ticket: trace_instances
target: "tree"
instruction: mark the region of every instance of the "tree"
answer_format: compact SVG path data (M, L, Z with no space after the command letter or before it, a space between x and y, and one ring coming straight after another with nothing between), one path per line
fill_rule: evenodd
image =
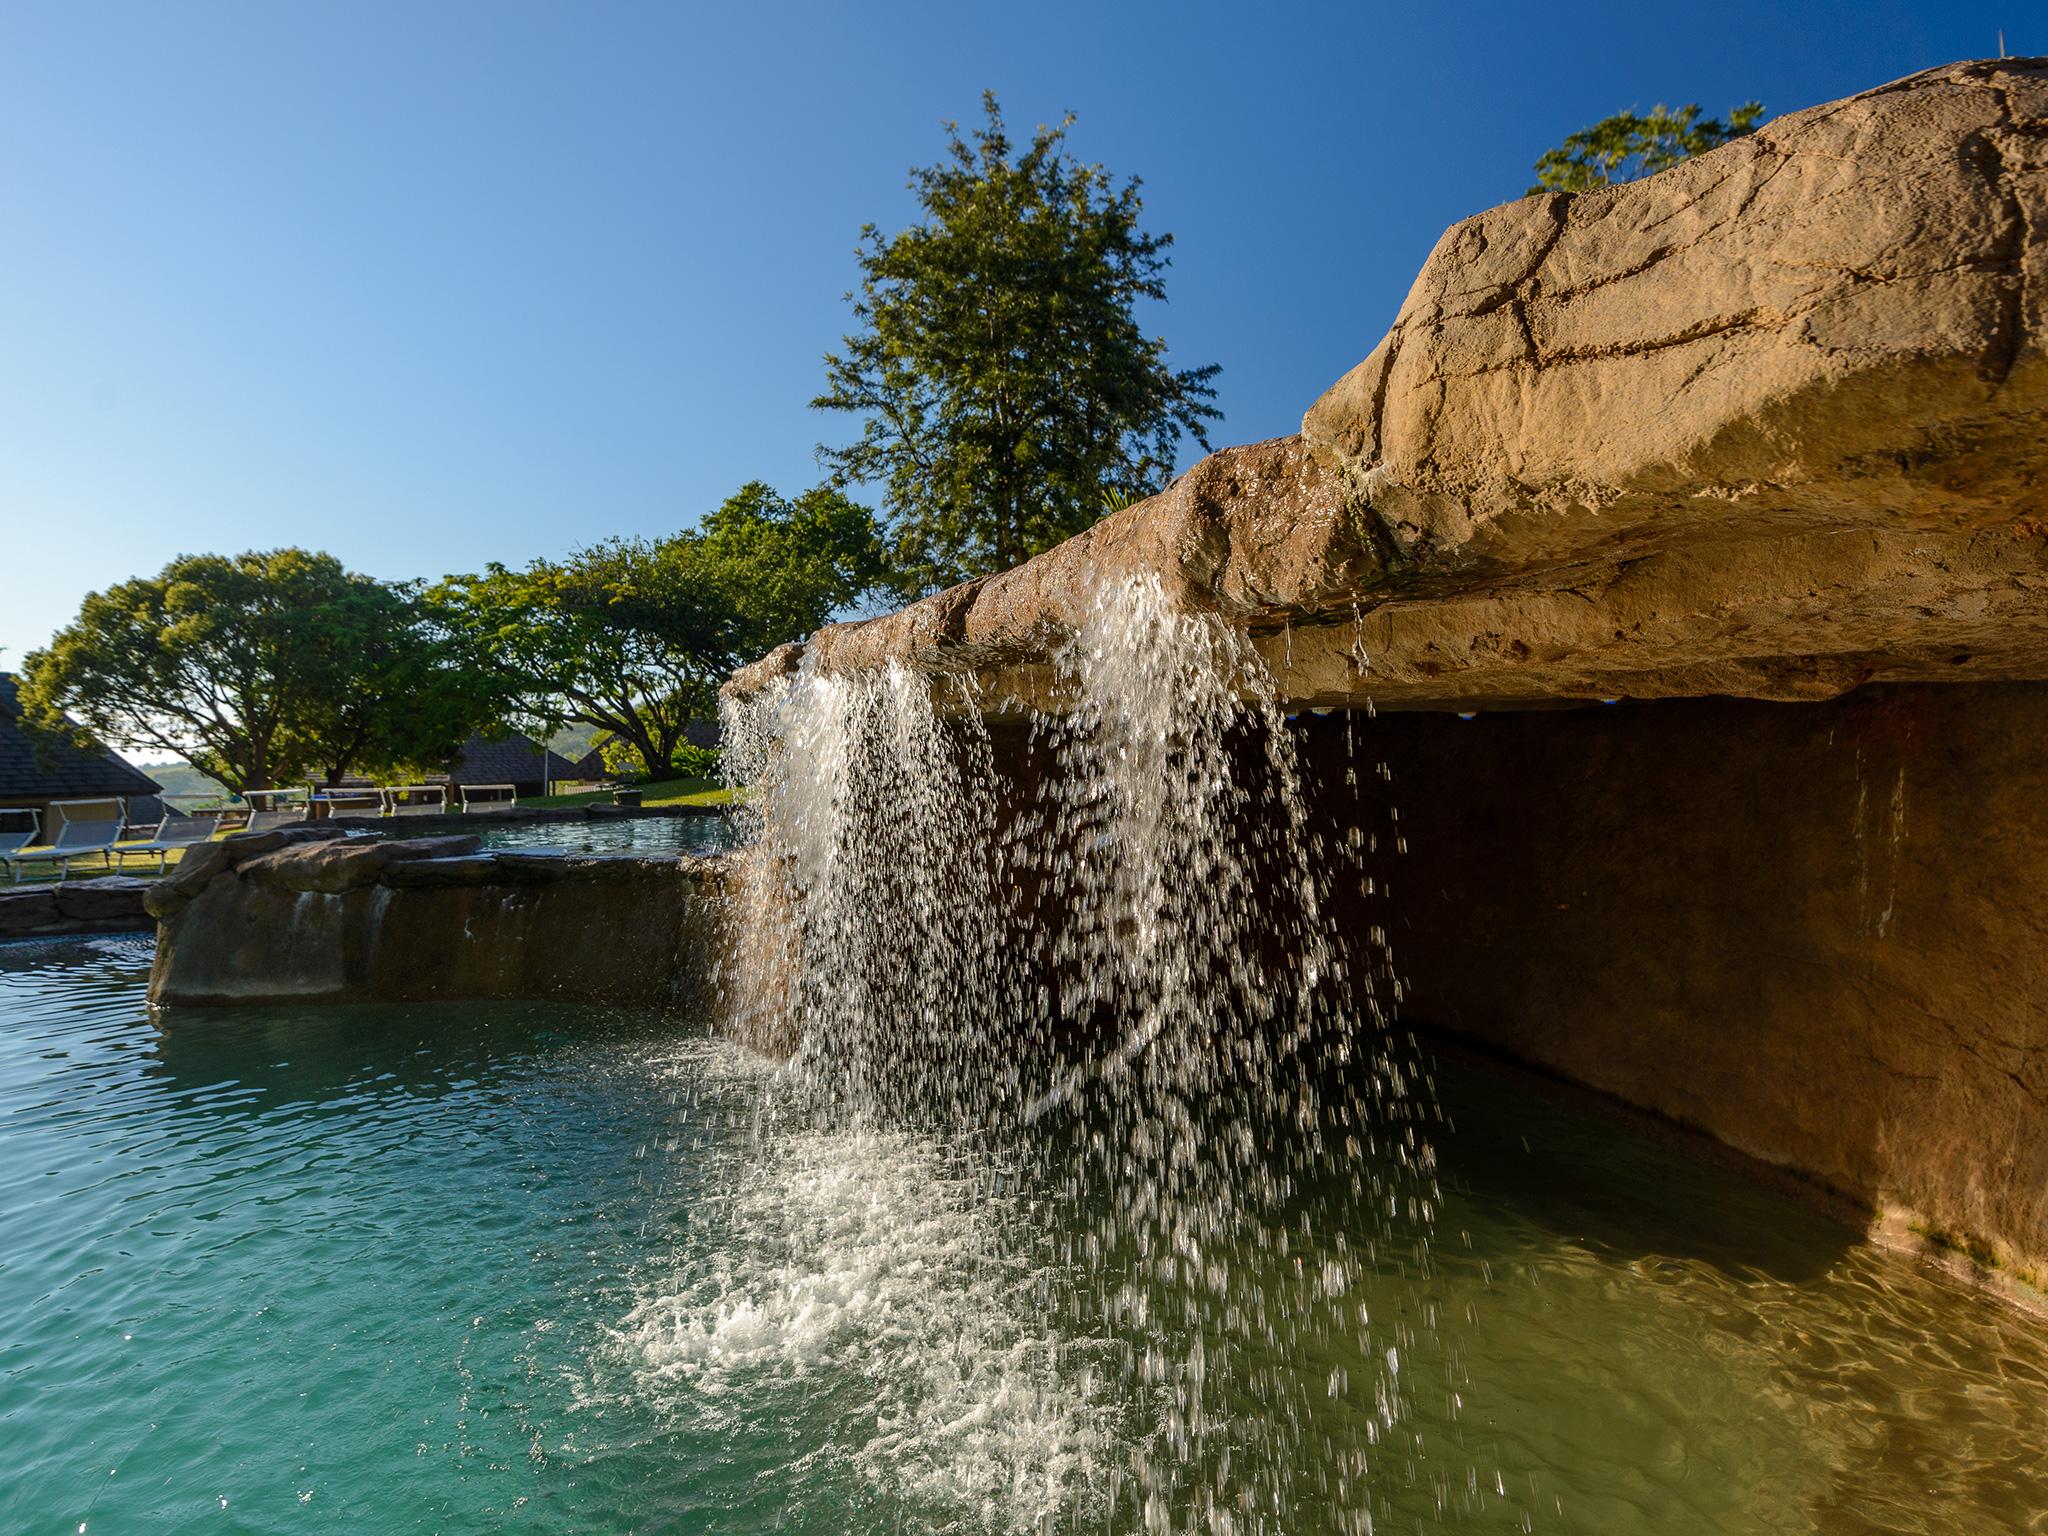
M324 660L315 616L324 610L348 579L333 557L288 549L233 557L183 556L154 577L138 578L86 597L77 619L24 661L21 695L24 719L45 729L61 729L66 713L83 729L117 746L176 752L235 792L268 787L298 766L288 751L280 755L288 718Z
M994 95L984 94L986 122L969 142L949 123L949 158L911 174L923 219L890 238L865 225L857 255L863 278L852 308L859 328L827 362L828 386L812 405L861 416L861 435L848 446L818 450L838 482L883 485L898 591L908 597L1016 563L1091 524L1107 488L1138 497L1159 489L1170 475L1183 433L1207 449L1217 366L1172 370L1163 341L1145 335L1135 312L1141 300L1163 301L1172 236L1143 231L1138 180L1116 184L1102 166L1078 163L1065 151L1070 116L1015 155Z
M734 618L734 654L750 660L783 643L811 633L835 612L851 607L885 578L888 568L880 532L871 511L830 486L815 487L788 501L761 481L745 484L687 536L708 579L725 594Z
M1531 195L1552 191L1581 192L1645 177L1755 131L1765 112L1761 103L1753 101L1733 109L1726 124L1716 119L1699 120L1700 107L1694 103L1673 111L1660 104L1645 116L1630 112L1613 115L1587 129L1569 136L1561 147L1548 150L1534 165L1539 181L1528 190Z
M715 713L717 690L736 664L809 631L869 587L880 567L878 533L871 512L825 486L788 501L758 481L743 488L693 530L662 540L613 539L579 551L564 561L537 560L521 571L494 564L481 575L450 578L431 599L477 655L490 656L504 710L537 736L571 722L589 724L637 755L651 778L673 778L688 722Z
M657 777L666 777L687 722L709 711L728 668L732 628L725 607L692 569L673 540L613 539L578 552L563 562L537 560L521 571L494 564L480 576L453 578L440 589L440 600L454 623L465 627L478 651L493 655L511 719L542 739L567 721L587 723L631 744Z
M87 597L76 620L24 661L21 700L25 722L43 730L63 730L67 714L79 731L118 746L176 753L236 793L272 787L314 767L369 766L436 755L461 716L458 744L477 720L476 694L445 654L431 651L425 616L411 592L347 571L334 557L293 548L234 556L182 556L156 576L134 579Z
M486 669L479 666L459 633L439 624L413 584L390 585L358 577L324 611L324 663L288 721L288 753L333 787L351 770L374 777L399 776L410 779L449 768L468 736L494 723L504 704Z

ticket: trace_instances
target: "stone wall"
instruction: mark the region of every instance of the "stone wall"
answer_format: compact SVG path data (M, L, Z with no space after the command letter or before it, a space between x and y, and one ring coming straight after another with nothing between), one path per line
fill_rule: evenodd
M2048 1274L2048 974L2048 685L1889 686L1821 705L1709 700L1481 715L1402 714L1352 720L1367 825L1381 843L1373 871L1391 897L1338 915L1347 932L1387 925L1408 1020L1443 1029L1704 1132L1733 1148L1826 1186L1899 1229L1915 1225ZM1342 715L1302 719L1326 817L1350 822Z
M317 826L225 840L191 852L148 898L160 925L150 996L159 1005L559 997L603 1003L697 1007L711 966L720 881L715 861L687 857L575 856L481 851L474 836L398 840L354 838Z
M112 875L93 878L53 881L27 886L0 886L0 939L81 934L148 931L155 924L145 907L145 896L155 881L131 876Z

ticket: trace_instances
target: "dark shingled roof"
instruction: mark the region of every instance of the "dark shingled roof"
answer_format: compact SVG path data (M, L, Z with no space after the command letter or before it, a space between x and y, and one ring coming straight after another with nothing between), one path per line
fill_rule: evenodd
M103 747L79 747L66 740L33 740L20 729L15 676L0 672L0 799L58 799L75 797L152 795L161 788L154 780Z
M577 777L575 767L555 752L544 750L528 736L515 732L493 740L474 734L461 749L449 781L455 785L521 784Z

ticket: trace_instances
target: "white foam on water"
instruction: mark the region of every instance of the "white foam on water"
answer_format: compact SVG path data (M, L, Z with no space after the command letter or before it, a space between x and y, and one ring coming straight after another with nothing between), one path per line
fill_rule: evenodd
M636 1395L670 1414L705 1423L818 1410L832 1431L791 1472L801 1478L809 1463L839 1462L866 1486L887 1490L906 1505L993 1530L1036 1530L1104 1507L1118 1424L1094 1346L1060 1337L1035 1300L1050 1281L1034 1235L1052 1224L1006 1187L1006 1172L956 1146L865 1122L801 1125L790 1105L762 1106L769 1123L761 1136L705 1151L722 1165L673 1271L646 1283L613 1337L636 1371ZM743 1079L747 1066L713 1053L682 1066Z
M1049 1332L1029 1300L1040 1277L1016 1244L1022 1211L918 1138L875 1128L820 1128L782 1137L755 1167L743 1169L711 1237L692 1230L692 1252L625 1317L617 1336L641 1363L641 1390L669 1406L703 1414L726 1402L752 1418L766 1407L793 1407L808 1390L842 1393L855 1381L864 1398L841 1423L866 1425L865 1441L845 1451L863 1476L914 1501L975 1511L989 1528L1019 1531L1099 1503L1115 1416L1087 1385L1086 1351Z

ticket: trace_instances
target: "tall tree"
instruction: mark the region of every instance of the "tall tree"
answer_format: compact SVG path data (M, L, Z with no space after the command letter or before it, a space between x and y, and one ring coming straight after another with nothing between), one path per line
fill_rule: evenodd
M1645 177L1755 131L1765 112L1761 103L1753 101L1733 109L1726 124L1717 119L1699 119L1700 107L1693 103L1673 111L1659 104L1649 114L1619 113L1567 137L1562 147L1550 149L1535 164L1538 182L1528 190L1531 195L1550 191L1581 192Z
M651 777L672 778L688 722L715 713L717 689L736 664L808 631L864 591L879 568L879 538L872 514L834 489L820 488L788 501L758 481L743 488L693 530L663 540L615 539L586 548L561 562L538 560L520 571L493 564L482 575L451 578L431 598L479 656L490 656L507 715L538 736L571 722L591 725L636 753Z
M687 722L713 709L717 687L729 668L731 620L716 594L689 569L673 540L613 539L578 552L563 562L538 560L520 571L493 564L480 576L453 577L435 596L451 621L467 630L478 653L492 656L510 719L539 738L567 722L586 723L630 743L657 777L667 777Z
M1066 150L1067 118L1016 152L992 93L987 93L984 123L969 141L950 123L947 159L911 174L923 218L893 237L864 226L857 255L863 278L852 308L859 327L827 361L828 387L812 405L861 417L861 435L849 445L818 450L840 482L883 485L898 591L907 597L1015 563L1086 527L1100 514L1105 490L1141 497L1165 484L1184 433L1206 449L1217 365L1178 370L1168 366L1164 341L1145 335L1136 312L1141 301L1163 301L1172 236L1144 231L1139 181L1116 182L1101 166L1076 161Z

